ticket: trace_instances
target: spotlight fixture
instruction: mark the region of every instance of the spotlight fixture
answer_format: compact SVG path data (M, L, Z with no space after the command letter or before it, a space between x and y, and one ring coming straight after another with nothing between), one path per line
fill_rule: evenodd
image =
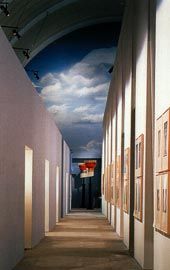
M36 70L34 70L26 69L27 72L31 72L38 81L40 79L39 74L40 73Z
M13 47L14 50L18 50L22 51L23 55L28 59L30 58L30 54L29 49L21 48Z
M8 3L6 2L1 2L0 4L0 8L5 15L5 16L9 17L7 16L11 16L10 15L8 8Z
M2 28L13 29L12 31L12 35L13 37L17 37L19 40L21 37L21 36L18 31L18 26L14 27L16 26L13 26L1 25Z
M21 36L18 31L19 30L15 29L12 31L12 34L13 36L18 38L19 40L21 37Z
M29 49L25 49L23 50L23 54L28 60L30 58L29 51Z
M33 71L33 74L36 79L39 80L40 78L38 74L38 71Z
M112 67L107 71L111 74L113 71L114 66L110 66Z

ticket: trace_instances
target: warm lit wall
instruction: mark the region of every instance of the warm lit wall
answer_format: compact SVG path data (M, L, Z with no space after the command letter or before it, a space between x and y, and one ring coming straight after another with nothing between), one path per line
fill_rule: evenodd
M113 115L116 119L116 146L115 153L122 156L121 179L121 203L120 207L116 207L116 230L118 234L122 236L125 244L134 253L134 257L144 269L152 269L153 247L153 241L152 237L153 231L153 183L152 152L152 112L150 92L152 87L150 82L152 77L154 46L151 53L149 45L153 42L150 32L153 19L154 21L153 7L152 5L154 1L140 0L142 1L127 1L128 5L125 14L119 41L118 50L114 67L112 80L109 91L108 100L106 106L104 121L104 133L108 129L109 121L110 108L114 108ZM122 211L123 188L124 150L130 146L132 153L130 157L133 162L130 166L130 192L130 196L134 198L134 159L135 139L142 134L144 135L144 152L143 156L144 162L143 171L142 220L140 221L133 217L134 206L131 199L131 208L128 213ZM115 94L117 102L115 105L112 98ZM135 121L131 122L132 116ZM113 210L115 213L115 206Z
M155 79L155 120L163 114L170 106L170 92L169 88L170 82L170 34L169 27L170 29L170 18L169 14L170 8L170 0L165 0L163 1L157 1L156 24L156 65L155 72L156 70ZM170 266L170 239L166 237L160 233L155 231L154 234L154 270L169 270ZM155 147L156 150L156 144Z
M18 261L22 258L24 251L24 168L25 144L33 150L33 195L32 199L33 209L32 218L33 222L32 227L32 246L36 245L44 235L44 191L45 185L44 181L45 175L45 159L49 160L50 172L50 229L52 229L56 222L56 195L55 191L56 175L56 168L57 164L61 169L61 147L62 137L52 118L46 110L40 98L32 85L10 45L1 29L0 32L0 123L0 154L1 158L0 183L0 211L1 215L0 220L0 269L7 270L11 270Z

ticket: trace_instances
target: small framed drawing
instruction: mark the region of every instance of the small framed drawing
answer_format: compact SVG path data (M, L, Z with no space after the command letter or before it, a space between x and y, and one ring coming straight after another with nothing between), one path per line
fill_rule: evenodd
M104 180L104 191L105 199L107 202L107 167L105 167Z
M143 202L143 181L141 176L140 178L136 178L135 181L135 194L134 211L134 217L140 221L142 222Z
M107 179L108 179L107 184L108 186L107 185L108 195L108 199L107 197L108 202L111 202L111 165L108 165L107 170Z
M135 150L135 175L136 179L138 177L142 177L143 175L143 166L144 150L144 135L142 134L136 139Z
M111 165L111 204L114 205L115 205L115 162L113 161Z
M170 235L170 202L169 198L170 190L169 186L170 173L166 173L161 175L161 232L162 230L165 234Z
M129 209L129 180L124 180L123 196L123 211L127 213L128 213Z
M162 117L161 117L157 119L156 124L156 173L160 173L162 170Z
M161 228L161 175L157 175L159 176L156 176L155 194L155 227L160 230Z
M117 207L120 208L121 202L121 156L119 156L121 155L117 156L116 163L116 180L115 195L115 202Z
M162 171L169 171L170 169L170 138L169 140L170 134L170 123L169 125L170 117L170 109L168 109L162 116ZM158 151L159 153L159 148Z
M124 152L124 180L130 179L130 148L126 148Z

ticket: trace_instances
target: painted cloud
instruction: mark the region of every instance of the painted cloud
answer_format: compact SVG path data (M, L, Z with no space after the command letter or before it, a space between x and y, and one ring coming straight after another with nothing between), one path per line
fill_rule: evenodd
M87 55L79 62L73 65L70 69L57 73L48 73L41 79L40 84L41 90L40 95L44 101L48 109L54 116L55 120L63 135L73 152L73 156L78 157L101 157L102 121L111 76L108 72L108 69L113 65L116 51L116 48L106 48L94 50ZM74 142L71 138L75 138Z

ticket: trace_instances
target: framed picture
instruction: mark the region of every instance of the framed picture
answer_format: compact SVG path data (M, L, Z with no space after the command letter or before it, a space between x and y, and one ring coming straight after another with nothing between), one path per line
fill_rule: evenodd
M143 213L142 215L143 209L143 182L142 177L140 177L135 179L135 194L134 211L134 217L140 221L142 222L142 217Z
M162 149L162 166L161 170L162 172L166 171L170 171L170 139L169 140L170 132L170 123L169 125L170 117L170 109L168 109L162 116ZM159 149L157 146L158 150L158 154L159 153Z
M165 234L170 235L170 204L169 195L170 190L169 186L170 177L170 173L166 173L161 175L161 232L162 230Z
M111 165L108 165L107 170L107 180L108 178L107 183L107 188L108 192L107 201L110 202L111 202Z
M107 202L107 167L105 167L104 178L104 191L105 199Z
M142 177L143 175L143 167L144 151L144 135L142 134L136 139L135 150L135 175L136 179L138 177Z
M157 119L156 124L156 173L160 173L162 170L162 117L161 117Z
M124 180L123 196L123 211L127 213L128 213L129 209L129 180Z
M126 148L124 152L124 180L130 179L130 148Z
M161 228L161 175L157 175L159 176L156 176L155 194L155 227L160 230Z
M115 162L112 162L111 167L111 204L114 205L115 205Z
M116 163L116 180L115 195L115 202L117 207L120 208L121 202L121 156L119 156L121 155L117 156Z

